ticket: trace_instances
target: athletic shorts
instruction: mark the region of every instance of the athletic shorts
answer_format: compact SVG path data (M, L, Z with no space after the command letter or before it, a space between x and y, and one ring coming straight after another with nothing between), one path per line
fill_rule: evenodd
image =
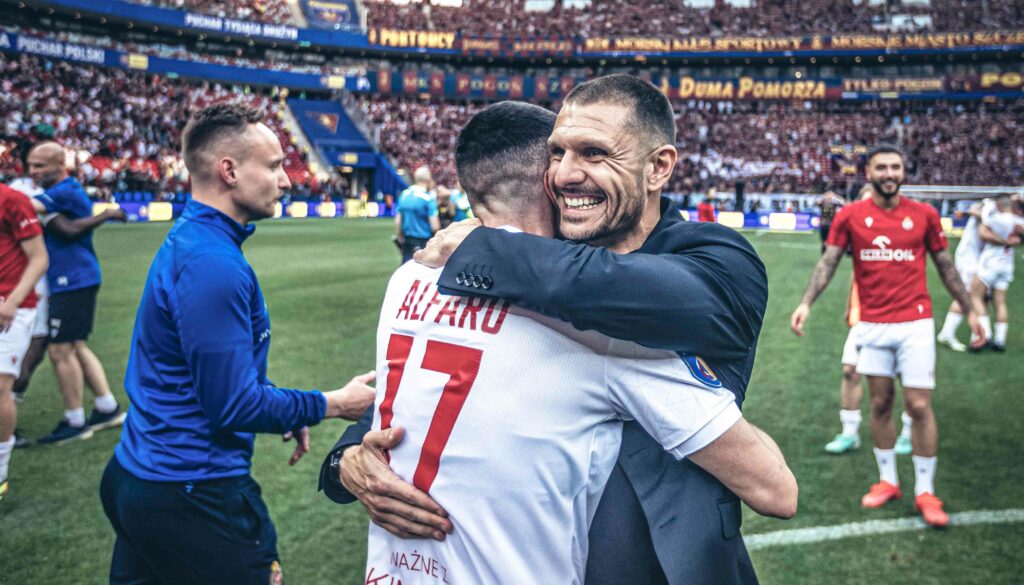
M977 267L977 262L974 260L967 261L967 260L956 259L954 264L966 289L970 291L971 286L975 276Z
M843 365L856 366L858 362L858 358L860 351L860 346L858 342L858 335L860 323L849 328L848 336L844 344L841 362Z
M935 385L935 367L936 357L934 320L929 318L899 323L875 323L861 322L858 326L857 340L861 347L857 363L857 372L863 375L893 378L899 376L904 387L926 389L933 389Z
M87 340L92 330L94 323L97 295L100 286L95 286L67 292L55 293L50 296L49 319L49 338L51 343L65 343Z
M32 338L32 328L35 320L36 308L20 308L17 312L9 330L5 332L0 332L0 375L9 375L16 378L20 375L22 363Z
M985 284L988 289L1006 291L1013 280L1014 272L1014 267L1013 262L1000 261L990 261L982 263L977 272L977 276L981 282Z
M34 338L41 337L49 337L49 295L38 297L36 308L36 314L31 336Z

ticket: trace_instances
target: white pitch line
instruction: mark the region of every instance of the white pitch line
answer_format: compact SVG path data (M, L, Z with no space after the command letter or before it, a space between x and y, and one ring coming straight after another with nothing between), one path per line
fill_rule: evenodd
M748 550L758 550L776 546L799 544L809 544L855 537L859 537L907 531L925 530L929 528L920 517L887 520L878 520L854 523L777 531L752 535L744 537ZM982 510L950 514L950 525L955 526L1024 522L1024 509L1007 509L1005 510Z

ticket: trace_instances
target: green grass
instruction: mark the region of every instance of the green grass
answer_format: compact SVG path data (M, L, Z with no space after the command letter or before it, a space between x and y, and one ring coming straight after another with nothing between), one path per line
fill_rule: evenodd
M787 322L818 256L817 240L807 235L749 234L768 267L771 296L745 415L777 438L802 487L798 517L785 523L746 513L744 533L912 516L912 497L870 513L859 508L859 497L876 478L866 421L861 430L865 445L856 455L827 457L820 448L838 429L839 358L846 331L842 317L851 266L845 260L833 284L814 307L805 339L791 335ZM377 310L388 276L399 260L389 239L390 222L377 220L265 221L244 247L261 280L274 328L269 375L281 386L331 389L372 368ZM105 431L80 444L15 451L11 465L12 493L0 505L0 584L59 585L105 583L113 536L98 499L98 480L117 440L117 431ZM940 348L935 398L940 434L939 492L951 511L1017 508L1024 477L1017 448L1024 433L1019 396L1024 368L1015 358L1024 346L1024 319L1012 314L1008 354L957 355ZM1018 550L1024 545L1024 524L958 527L940 532L912 532L759 550L751 554L763 583L1009 583L1019 580ZM313 429L313 451L292 469L286 463L292 448L271 435L259 438L253 467L276 523L287 582L294 584L361 583L367 518L360 506L336 506L314 491L320 462L347 423L330 421ZM124 400L122 382L134 315L149 263L169 225L108 226L97 232L96 241L104 272L96 330L90 344L105 365L116 395ZM47 433L58 420L62 410L50 365L43 364L19 413L19 427L33 437ZM938 315L944 315L949 298L929 268ZM914 483L908 458L900 458L900 474L906 487ZM1010 309L1024 306L1020 284L1010 289Z

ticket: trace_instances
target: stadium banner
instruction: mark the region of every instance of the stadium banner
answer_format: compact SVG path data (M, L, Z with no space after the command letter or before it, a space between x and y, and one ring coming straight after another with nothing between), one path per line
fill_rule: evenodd
M902 52L966 50L989 49L1005 51L1011 46L1024 46L1024 31L988 31L968 33L907 33L772 37L695 37L665 38L634 36L589 38L581 40L576 51L577 55L616 56L698 56L724 54L731 56L792 56L796 54L861 54L877 52L888 54Z
M406 53L527 59L546 58L574 58L643 57L671 58L759 56L768 57L864 55L937 54L953 52L1015 52L1024 49L1024 30L936 33L891 33L776 37L772 38L687 36L670 38L635 36L572 38L473 36L454 32L373 28L362 33L354 0L300 0L316 28L302 28L226 18L134 3L123 0L35 0L34 5L101 16L116 20L272 42L286 42L300 45L376 51L384 53Z
M107 65L107 51L101 48L65 43L59 41L9 33L0 33L0 50L4 50L31 54L63 60L67 60L99 65Z

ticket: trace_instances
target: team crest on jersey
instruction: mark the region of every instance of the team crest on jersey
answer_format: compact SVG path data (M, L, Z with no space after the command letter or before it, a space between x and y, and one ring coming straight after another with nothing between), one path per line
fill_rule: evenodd
M904 229L908 231L912 230L914 226L914 223L910 217L905 217L904 221L903 219L902 225L903 229Z
M868 228L870 228L872 226L873 222L873 217L869 216L865 218L865 222Z
M715 374L703 359L694 355L681 355L682 359L693 376L702 383L712 388L721 388L722 384Z

